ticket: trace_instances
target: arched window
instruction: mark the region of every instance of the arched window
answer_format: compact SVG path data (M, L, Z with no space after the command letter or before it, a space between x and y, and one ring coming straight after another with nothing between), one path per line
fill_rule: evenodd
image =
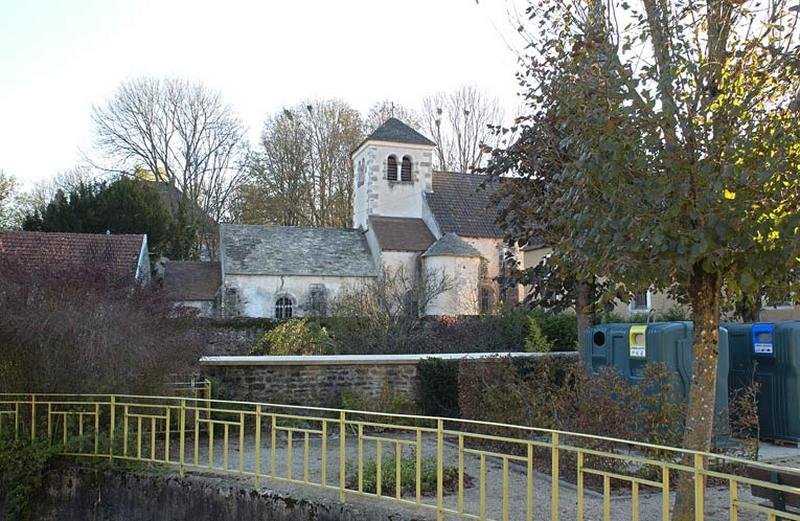
M403 156L401 164L401 181L408 182L412 182L412 161L410 156Z
M365 171L366 169L364 159L361 159L358 164L357 171L357 186L362 186L365 181Z
M293 302L291 298L286 296L284 296L277 299L275 306L275 318L279 320L287 319L292 318L293 314Z
M390 181L398 181L398 170L397 159L394 155L390 155L387 160L387 179Z

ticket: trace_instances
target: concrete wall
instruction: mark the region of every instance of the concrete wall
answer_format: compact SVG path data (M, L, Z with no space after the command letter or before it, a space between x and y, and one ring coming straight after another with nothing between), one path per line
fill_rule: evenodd
M174 475L154 475L75 467L64 467L46 473L43 492L37 498L33 518L39 521L85 520L100 521L166 521L170 520L215 521L358 521L366 519L380 521L408 521L418 517L404 509L380 503L340 504L335 494L325 493L308 487L300 488L288 485L269 483L270 489L254 490L252 482L187 475L184 479Z
M325 286L329 303L343 288L350 286L358 286L372 279L368 277L294 276L244 275L226 275L225 280L225 288L236 288L238 295L238 306L240 314L247 317L262 317L273 318L277 299L283 296L289 296L294 302L293 316L298 317L302 316L306 313L305 306L308 302L311 286L315 284L321 284Z
M453 360L470 359L482 359L498 355L498 353L475 353L469 354L407 355L348 355L326 356L233 356L203 357L200 362L203 373L214 380L224 399L291 404L327 406L340 406L342 393L346 392L366 401L376 401L388 398L399 398L411 403L419 400L419 384L417 366L421 359L436 358ZM515 353L500 353L504 355L528 357L561 356L563 354ZM577 356L576 352L562 356Z

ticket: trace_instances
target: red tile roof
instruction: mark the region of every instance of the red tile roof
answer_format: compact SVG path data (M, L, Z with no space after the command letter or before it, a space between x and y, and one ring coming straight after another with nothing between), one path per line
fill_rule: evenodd
M5 231L0 233L0 259L22 264L25 268L33 270L64 269L69 267L108 269L116 276L134 278L145 235L117 235L70 233Z

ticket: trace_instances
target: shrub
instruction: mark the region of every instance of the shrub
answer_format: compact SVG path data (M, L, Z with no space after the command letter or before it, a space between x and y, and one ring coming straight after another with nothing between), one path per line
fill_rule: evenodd
M420 470L421 494L428 495L435 493L437 489L437 460L433 457L422 457ZM416 494L416 457L403 455L400 461L401 495ZM396 469L397 461L395 456L391 456L382 460L381 469L381 486L383 495L394 495L396 488ZM362 481L363 491L367 493L377 493L377 463L375 459L368 459L362 463ZM443 470L443 484L446 492L452 492L457 488L458 472L457 467L445 466ZM346 466L347 482L348 488L357 489L358 485L358 467L349 461Z
M132 281L120 281L118 275L100 267L89 265L67 269L32 270L2 260L0 255L0 361L0 392L117 393L163 394L165 382L171 374L182 373L196 364L205 342L205 331L193 316L176 310L157 290L133 285Z
M31 518L34 504L34 499L42 483L46 471L57 451L45 442L15 441L0 439L0 504L4 507L1 513L0 518L4 519L24 521Z
M569 313L561 313L553 314L537 308L531 312L531 316L538 324L544 336L552 345L552 351L575 351L578 345L577 326L577 318L575 314Z
M253 346L250 351L250 355L320 355L327 354L331 347L331 339L326 329L321 326L318 322L303 318L301 319L296 318L287 320L263 335Z
M525 339L525 352L549 352L553 347L553 343L543 334L538 322L532 315L529 319L528 333Z
M460 417L458 402L458 373L459 361L428 358L420 361L417 366L418 376L420 384L420 395L422 414L431 416Z

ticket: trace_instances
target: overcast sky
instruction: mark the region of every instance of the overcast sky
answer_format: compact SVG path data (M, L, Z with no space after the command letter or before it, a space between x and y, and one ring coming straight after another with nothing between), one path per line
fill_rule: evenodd
M304 99L340 97L363 112L381 98L416 107L426 95L472 83L500 99L509 112L516 108L516 57L508 45L517 45L508 15L522 0L318 0L187 1L177 0L0 0L0 168L28 183L74 166L81 160L81 150L91 152L91 105L102 104L122 80L138 75L177 76L200 80L223 93L224 98L237 110L255 139L266 115Z

